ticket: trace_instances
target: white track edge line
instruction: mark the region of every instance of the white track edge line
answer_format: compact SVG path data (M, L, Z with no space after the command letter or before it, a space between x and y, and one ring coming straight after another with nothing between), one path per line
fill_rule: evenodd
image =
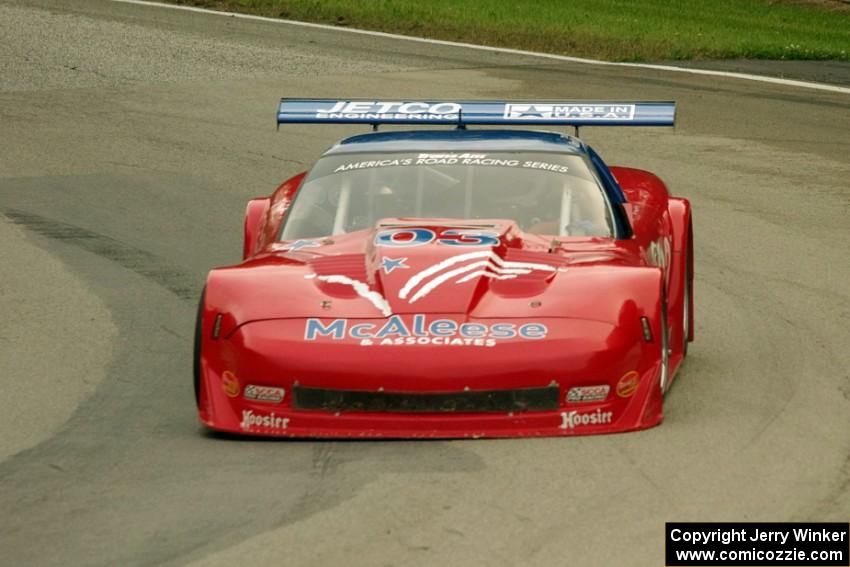
M850 88L834 85L742 73L651 64L606 61L498 47L426 38L337 26L215 10L191 6L169 4L148 0L110 0L113 2L171 9L243 19L341 32L452 47L471 49L585 64L639 68L714 76L762 82L794 87L850 94Z

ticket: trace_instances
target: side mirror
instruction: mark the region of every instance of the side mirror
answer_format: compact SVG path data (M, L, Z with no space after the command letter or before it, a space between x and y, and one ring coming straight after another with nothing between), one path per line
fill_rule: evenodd
M245 260L252 256L259 250L260 244L260 238L262 234L270 205L270 199L267 197L250 200L246 208L244 223L243 260Z
M625 167L611 166L609 169L617 181L625 196L628 202L636 205L645 203L652 198L665 197L668 195L667 189L663 182L657 176L650 172L638 169Z

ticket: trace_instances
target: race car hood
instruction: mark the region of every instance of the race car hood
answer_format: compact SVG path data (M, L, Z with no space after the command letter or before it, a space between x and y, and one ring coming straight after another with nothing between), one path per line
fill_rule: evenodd
M490 221L462 224L455 222L429 226L420 224L411 230L407 228L403 219L391 219L381 223L365 237L364 253L314 258L307 263L315 274L314 283L328 296L359 290L358 282L367 283L370 290L380 294L381 300L367 292L362 294L388 315L392 313L468 313L488 294L529 297L538 296L566 265L559 256L524 249L522 235L515 223L504 221Z
M471 319L565 317L617 323L625 309L636 313L639 303L655 308L658 294L658 269L631 266L615 248L593 238L571 251L553 247L551 239L522 233L514 222L501 220L474 221L463 225L455 221L416 221L421 234L408 231L412 219L385 219L373 229L331 238L276 244L271 251L239 266L212 271L207 288L207 307L224 315L224 330L255 320L314 317L359 319L385 318L395 314L455 314Z

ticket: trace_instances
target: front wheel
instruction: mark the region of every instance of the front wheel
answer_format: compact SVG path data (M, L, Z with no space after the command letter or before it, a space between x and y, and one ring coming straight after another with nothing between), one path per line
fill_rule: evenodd
M660 383L662 395L666 394L668 388L669 372L669 356L670 352L669 345L669 333L667 311L666 293L662 294L661 311L661 378Z
M205 293L205 286L201 294L198 305L196 318L194 338L193 367L193 378L196 404L200 409L200 385L201 363L201 349L202 327L202 321Z
M687 356L689 344L690 326L691 281L688 273L686 273L684 285L683 304L683 344L682 348L683 358Z

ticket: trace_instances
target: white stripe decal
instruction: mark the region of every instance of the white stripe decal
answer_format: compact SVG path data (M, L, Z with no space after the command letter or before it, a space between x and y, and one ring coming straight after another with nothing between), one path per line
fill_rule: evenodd
M466 265L444 273L434 278L420 288L420 290L408 301L412 304L419 299L426 296L434 289L446 281L466 272L489 265L489 261L482 261L471 263Z
M399 292L399 298L405 299L414 288L427 278L447 268L452 265L465 261L480 258L487 258L487 260L493 262L504 269L524 269L528 270L557 271L555 267L545 264L522 262L516 262L504 261L497 255L491 251L480 251L455 256L451 257L416 274L409 279ZM431 281L428 285L429 291L435 287ZM442 276L438 278L440 283L447 281ZM415 299L410 300L411 304ZM418 293L417 296L422 297Z
M510 279L518 277L514 274L509 273L507 274L500 274L491 272L484 270L480 270L471 273L458 280L456 283L459 284L464 283L477 277L484 277L496 279ZM528 273L527 271L522 273Z
M527 274L533 271L529 269L503 269L493 264L488 264L484 269L465 276L454 282L458 284L464 283L473 279L477 276L483 275L487 277L493 277L499 279L505 279L514 278L518 275Z
M550 271L553 272L557 270L554 266L546 264L524 262L508 261L504 261L499 257L494 255L492 259L498 264L505 268L526 268L534 270Z
M552 272L562 271L550 265L524 262L505 262L491 251L480 251L451 257L414 275L399 292L399 298L405 299L414 287L430 276L436 276L421 287L408 301L411 304L426 296L442 284L460 275L466 274L456 281L457 284L465 283L477 277L485 277L495 279L510 279L539 270ZM324 282L341 284L351 286L358 295L374 304L386 317L392 313L390 305L380 293L371 290L366 283L341 275L324 275L306 274L304 279L317 279ZM448 267L458 263L479 258L485 259L469 263L449 271L443 271Z
M505 262L492 252L487 252L487 260L474 262L447 272L435 277L420 288L409 301L411 304L425 296L438 286L451 279L470 270L483 267L485 273L487 268L499 274L511 274L511 278L518 274L527 274L533 270L556 271L553 266L542 264L519 262ZM428 271L431 276L434 272L434 268L447 263L446 261L427 269L411 278L405 286L406 289L413 279ZM455 283L461 283L471 280L471 276L466 276ZM400 298L405 299L402 295L403 289L399 294ZM469 257L468 253L459 257ZM475 253L479 258L482 253ZM499 267L493 263L503 265ZM449 260L458 258L457 256Z
M449 258L422 271L411 277L399 292L399 298L405 299L412 289L427 277L440 271L454 264L468 260L478 258L484 258L490 256L495 256L490 250L457 255Z
M385 317L389 317L392 313L390 306L384 297L380 294L371 290L367 284L358 280L355 280L342 275L318 275L317 279L330 283L337 283L351 286L358 295L363 298L368 300L380 310Z
M747 80L794 87L850 94L850 88L834 85L750 74L640 63L615 62L536 52L516 49L495 47L443 40L439 40L352 28L348 28L245 14L212 10L198 7L166 4L147 0L111 0L115 2L152 7L156 7L257 21L377 37L451 47L510 54L583 64L632 68L639 68Z

